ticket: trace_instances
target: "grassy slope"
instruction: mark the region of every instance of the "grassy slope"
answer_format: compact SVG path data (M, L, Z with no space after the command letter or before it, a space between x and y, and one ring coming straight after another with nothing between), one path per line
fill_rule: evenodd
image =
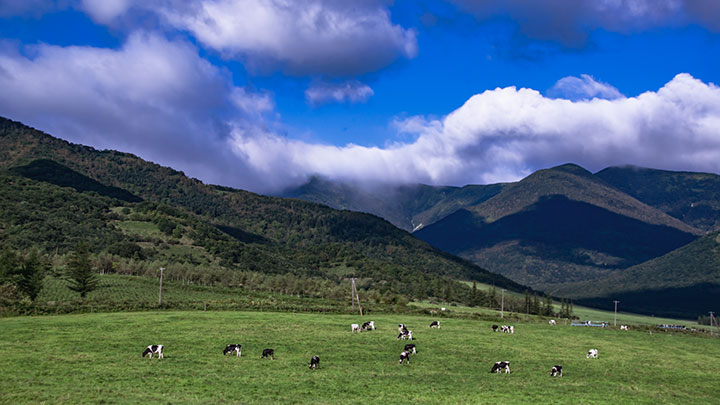
M351 335L348 324L360 320L354 316L277 313L211 312L96 314L0 319L0 352L5 372L0 375L0 402L11 404L36 402L103 403L355 403L364 398L384 403L613 403L714 403L720 379L720 365L706 356L716 348L717 340L677 334L610 331L597 328L550 327L545 324L517 324L514 336L490 332L490 322L444 319L440 330L427 329L431 318L393 315L374 316L378 331ZM416 333L419 352L406 367L396 362L404 342L395 339L397 322L407 323ZM166 345L166 358L160 361L139 358L144 346L158 343ZM509 375L489 374L490 365L497 360L511 360L513 373ZM243 359L221 357L225 343L243 343ZM563 378L549 378L548 371L553 364L563 364ZM260 360L260 352L267 347L275 348L277 360ZM312 355L320 355L321 361L318 371L309 371L306 364ZM592 361L584 357L588 348L599 348L600 358Z
M656 208L697 228L706 231L720 230L720 176L716 174L688 172L680 172L634 167L610 167L599 172L594 175L607 183L645 203Z

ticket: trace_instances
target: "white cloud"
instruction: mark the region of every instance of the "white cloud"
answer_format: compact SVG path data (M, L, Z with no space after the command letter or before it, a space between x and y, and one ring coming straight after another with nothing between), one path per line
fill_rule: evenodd
M565 98L571 100L577 100L597 98L608 99L615 99L625 97L615 87L603 82L598 82L591 76L583 73L580 77L569 76L558 80L552 88L547 92L550 96L558 98Z
M331 102L340 103L353 103L366 102L374 93L370 87L363 83L355 80L341 83L315 82L305 92L305 96L308 103L315 106Z
M96 21L107 24L129 10L155 13L168 28L190 32L205 47L217 51L226 58L242 60L253 72L262 73L278 70L294 75L314 75L347 76L375 71L388 65L400 58L414 58L417 53L416 31L392 23L387 5L381 0L346 1L326 0L293 1L283 0L159 0L151 1L129 0L83 0L83 7Z
M712 84L706 84L686 74L680 74L656 92L646 92L636 97L572 101L545 97L538 91L511 87L486 91L470 98L464 105L439 121L415 117L394 123L400 130L417 132L417 137L412 142L392 144L384 148L353 145L337 146L310 144L266 133L261 136L250 136L240 131L234 131L234 152L246 158L250 166L273 182L271 187L280 187L303 181L308 175L317 174L336 179L366 182L419 182L456 185L517 180L535 170L569 162L577 163L591 170L598 170L608 166L632 163L641 166L681 170L720 172L720 88Z
M123 14L132 6L132 0L81 0L80 7L88 13L94 21L105 24L109 23L114 19Z

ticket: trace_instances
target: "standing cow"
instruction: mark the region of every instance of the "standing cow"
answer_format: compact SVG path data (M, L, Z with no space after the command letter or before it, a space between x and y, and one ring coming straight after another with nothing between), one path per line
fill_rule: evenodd
M316 355L312 357L309 364L309 368L312 369L317 369L317 368L319 364L320 360L319 356Z
M164 358L164 354L163 352L164 346L162 345L149 345L142 354L142 358L149 354L149 358L153 358L153 354L157 354L158 358L159 359L160 359Z

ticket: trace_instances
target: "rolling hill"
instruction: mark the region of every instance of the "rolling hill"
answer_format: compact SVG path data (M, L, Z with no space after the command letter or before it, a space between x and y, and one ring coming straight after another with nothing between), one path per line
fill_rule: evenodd
M3 190L0 196L0 239L5 247L39 249L44 252L66 253L77 241L88 241L95 253L123 253L128 259L170 261L182 257L197 267L214 266L226 271L236 270L292 274L333 279L355 276L361 278L363 287L413 296L431 295L446 287L449 279L475 280L521 291L523 286L430 246L378 217L350 211L338 211L319 204L265 196L226 187L207 185L178 171L145 161L133 155L72 144L10 120L0 118L0 179Z

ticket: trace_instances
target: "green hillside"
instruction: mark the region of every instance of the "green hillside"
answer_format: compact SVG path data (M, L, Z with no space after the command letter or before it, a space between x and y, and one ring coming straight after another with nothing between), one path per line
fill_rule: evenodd
M469 289L449 279L475 280L521 291L523 286L432 247L375 216L347 211L340 211L308 202L270 197L225 187L207 185L180 172L151 163L129 154L112 151L98 151L89 147L71 144L10 120L0 119L0 206L0 240L6 249L38 249L62 266L62 257L80 241L88 242L94 255L109 255L110 266L143 267L136 263L151 263L156 268L163 264L184 263L191 267L195 278L209 273L216 280L238 271L316 277L339 281L352 276L360 278L360 288L415 297L449 293L455 295L470 294Z
M616 188L651 206L656 208L696 228L706 231L720 230L720 175L707 173L678 172L627 166L625 167L610 167L599 172L594 175Z

